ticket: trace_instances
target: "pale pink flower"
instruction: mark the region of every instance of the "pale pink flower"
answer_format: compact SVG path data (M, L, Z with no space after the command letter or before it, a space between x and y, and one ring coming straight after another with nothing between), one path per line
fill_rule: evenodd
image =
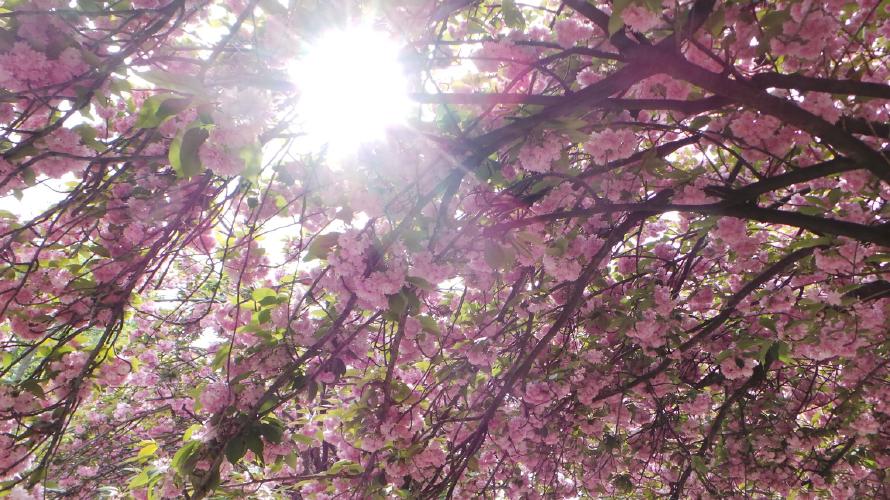
M633 30L642 33L650 30L660 24L660 20L658 15L650 10L646 6L639 4L633 4L624 8L621 12L621 17L625 24Z

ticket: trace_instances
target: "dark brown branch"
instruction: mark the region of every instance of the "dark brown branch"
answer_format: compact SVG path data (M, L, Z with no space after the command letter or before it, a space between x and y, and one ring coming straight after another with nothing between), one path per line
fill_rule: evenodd
M747 82L741 82L710 71L690 62L676 53L648 48L636 51L632 59L646 64L657 65L660 71L680 80L686 81L716 94L724 96L760 112L777 118L781 121L818 137L862 163L874 174L885 181L890 182L890 163L880 152L876 151L846 131L803 109L788 100L771 95Z
M764 363L759 365L754 369L751 377L728 398L724 402L721 406L716 417L712 422L708 433L703 440L696 455L703 460L715 440L732 405L738 401L747 394L749 390L758 386L765 380L770 366L776 359L775 353L771 350L767 355ZM681 496L686 482L691 473L693 465L690 460L677 482L672 486L671 500L678 500Z
M775 224L780 224L805 229L818 234L828 234L848 237L857 241L874 243L885 246L890 246L890 228L879 226L871 226L834 219L830 219L794 212L759 207L751 205L738 205L726 207L717 207L702 209L698 213L709 213L743 219Z
M876 280L862 285L844 294L844 297L851 298L849 297L856 298L863 301L867 301L874 300L885 297L890 297L890 282L883 280Z
M753 200L763 194L785 188L794 185L837 174L862 168L858 163L846 158L838 158L795 170L761 180L738 189L727 189L722 186L711 186L705 189L706 193L722 197L728 200L741 201Z
M724 216L767 223L785 225L808 230L817 234L827 234L846 237L862 242L874 243L885 246L890 246L890 227L885 225L871 226L835 219L831 219L794 212L748 205L740 205L729 203L717 203L705 205L670 204L657 204L650 202L641 203L604 204L587 209L570 210L534 216L494 225L485 231L489 234L499 234L507 230L534 224L549 222L596 214L628 212L633 213L647 212L652 213L662 213L672 211Z
M685 352L691 349L715 331L727 321L736 310L737 306L748 296L764 284L775 277L790 265L812 254L816 247L797 249L766 268L725 302L719 314L701 323L686 332L696 334L684 342L677 348L681 352ZM604 388L593 398L593 402L600 401L624 392L656 376L668 368L672 362L672 357L664 357L658 365L628 382L615 387Z
M488 430L488 426L495 413L512 390L515 384L528 374L538 356L547 348L552 340L567 324L583 301L584 293L590 282L599 271L601 262L624 237L628 231L647 217L649 213L641 212L630 216L612 230L601 248L584 269L578 279L571 283L571 291L558 316L548 330L525 357L521 361L514 364L504 378L499 390L484 413L474 434L468 438L469 447L464 451L458 471L458 476L466 466L467 462L481 446ZM664 198L665 193L660 193L653 199L657 201Z
M472 141L473 149L476 153L476 158L469 164L474 165L504 145L523 137L544 122L572 114L582 110L587 110L603 102L610 96L654 74L658 71L657 65L647 64L633 64L624 67L612 74L572 95L564 100L550 106L535 115L514 122L485 134Z
M541 105L548 106L564 103L572 99L573 95L532 95L513 93L462 93L434 94L417 93L411 94L411 98L419 103L481 105L508 104ZM711 96L703 99L693 100L661 99L628 99L612 98L606 99L598 106L606 109L651 110L661 110L678 111L688 114L696 114L717 109L730 103L729 99L719 96Z
M769 87L821 92L848 95L852 95L890 99L890 86L882 84L852 80L846 80L818 78L792 74L792 75L776 73L760 73L751 77L750 82L755 85L764 89Z
M844 117L838 121L837 126L851 133L871 136L883 138L890 138L890 124L870 121L864 119Z
M431 16L431 20L436 21L441 21L446 19L452 14L470 6L476 3L476 0L447 0L440 5L433 13Z

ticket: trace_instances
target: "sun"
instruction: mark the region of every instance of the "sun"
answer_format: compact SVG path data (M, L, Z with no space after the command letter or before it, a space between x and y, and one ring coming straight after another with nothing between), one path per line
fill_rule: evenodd
M411 102L408 96L408 82L402 65L399 60L400 47L390 36L367 26L356 26L327 32L311 43L305 54L290 67L291 77L299 91L298 120L310 143L325 147L332 156L344 156L353 152L362 144L383 139L388 128L404 123L410 112Z

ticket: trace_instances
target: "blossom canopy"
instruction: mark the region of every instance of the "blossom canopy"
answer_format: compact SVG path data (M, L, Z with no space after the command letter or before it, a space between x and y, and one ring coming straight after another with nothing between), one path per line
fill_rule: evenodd
M890 4L876 0L535 0L8 0L0 6L0 336L0 497L25 498L890 498Z

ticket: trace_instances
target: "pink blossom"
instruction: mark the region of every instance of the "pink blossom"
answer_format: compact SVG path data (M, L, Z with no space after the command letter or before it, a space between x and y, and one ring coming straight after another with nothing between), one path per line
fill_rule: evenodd
M201 147L199 151L200 160L202 165L216 174L221 176L228 177L240 174L244 167L243 161L230 151L228 147L220 144L206 142Z
M26 42L16 42L10 51L0 55L0 84L12 90L21 90L25 85L38 86L46 81L46 72L49 67L49 62L44 54L33 49Z
M233 402L233 395L230 388L223 382L213 382L204 388L199 398L203 410L212 414L218 412Z
M835 104L834 99L828 94L816 92L808 93L801 107L832 123L837 122L841 115L841 111Z
M747 358L740 358L729 356L721 362L720 366L722 374L727 378L731 380L737 380L750 378L753 375L754 361Z
M631 4L623 9L620 14L622 19L626 25L635 31L643 33L652 29L660 24L660 20L658 15L648 9L645 5L639 4Z
M561 19L555 22L553 28L556 33L557 41L562 48L569 48L589 38L593 35L594 31L593 27L586 23L573 18Z
M627 335L639 341L641 345L650 348L657 348L665 343L664 337L667 332L666 325L662 322L657 321L653 315L648 315L648 318L641 321L636 322L631 329L627 331Z
M540 405L551 401L553 397L548 388L547 383L535 382L527 385L524 397L524 400L531 405Z
M632 154L636 147L636 138L630 129L624 128L616 130L608 128L600 132L596 132L590 135L589 139L583 144L584 150L593 157L594 162L601 165L611 161L626 158Z
M580 85L584 87L594 84L602 79L602 75L590 67L588 67L580 71L577 76L577 80Z
M531 172L546 173L552 169L552 163L559 158L562 149L558 140L554 137L549 137L539 144L534 144L530 142L525 143L520 150L518 158L520 164L524 170Z

